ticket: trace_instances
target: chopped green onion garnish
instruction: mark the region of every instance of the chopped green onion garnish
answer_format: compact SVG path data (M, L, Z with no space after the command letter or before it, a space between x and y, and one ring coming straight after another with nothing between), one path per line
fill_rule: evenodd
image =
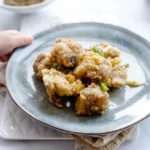
M136 81L127 81L127 85L132 88L137 87L144 85L143 83L140 83Z
M109 89L107 85L107 83L103 82L100 83L100 88L103 92L107 92Z
M99 54L100 55L104 57L104 52L100 49L97 47L95 46L91 48L92 51Z
M124 65L126 69L127 68L129 67L129 64L126 64Z
M54 62L52 67L59 70L61 67L59 64L55 63Z

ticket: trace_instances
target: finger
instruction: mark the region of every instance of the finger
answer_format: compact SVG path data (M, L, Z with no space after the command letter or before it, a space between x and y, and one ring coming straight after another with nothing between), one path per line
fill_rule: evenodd
M11 47L4 50L0 51L0 59L3 59L3 57L5 61L5 57L7 57L7 55L11 54L13 50L12 45Z
M11 56L5 55L1 56L0 57L0 62L6 62L9 58Z
M11 34L14 35L18 35L16 34L21 33L16 30L6 30L8 31L3 31L3 33Z
M14 49L20 47L31 44L32 42L32 37L30 36L21 35L17 36L13 37L13 38L9 43L9 47L6 49L2 51L0 51L0 56L3 56L13 52Z
M32 38L31 36L19 35L20 36L16 36L13 40L12 43L13 41L13 49L16 48L27 45L31 44L33 39Z

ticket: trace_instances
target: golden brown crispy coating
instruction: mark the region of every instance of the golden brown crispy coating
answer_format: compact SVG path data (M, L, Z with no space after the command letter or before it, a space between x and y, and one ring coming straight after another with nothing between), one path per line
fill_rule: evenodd
M45 54L44 53L39 55L38 56L35 61L33 65L33 69L35 73L36 76L40 79L42 79L42 73L41 73L43 69L50 69L51 67L51 55L49 53Z
M52 57L54 61L61 65L65 67L71 67L71 68L76 66L78 60L78 56L82 50L82 48L80 44L73 40L69 39L59 39L59 41L58 39L54 45L52 52Z
M46 89L47 93L49 97L49 101L57 107L60 108L65 107L66 97L70 99L69 97L74 97L74 102L71 102L73 105L77 115L81 115L85 116L103 113L108 107L109 99L109 88L119 88L125 86L127 83L127 65L122 65L121 62L120 53L118 49L114 47L107 43L103 43L92 49L86 50L82 48L80 44L75 41L71 39L67 39L63 38L65 39L60 39L56 41L53 47L51 52L46 54L40 54L35 61L33 67L35 73L38 78L43 81L43 83Z
M107 78L105 79L109 78L111 73L112 69L111 63L105 58L99 55L98 54L91 51L86 51L80 55L80 60L77 67L75 68L74 73L77 77L81 78L86 76L87 77L91 79L97 79L101 80Z
M47 89L48 94L51 98L51 95L53 95L57 94L59 96L70 96L78 94L84 87L84 86L80 80L77 80L71 81L68 79L68 75L66 75L61 72L54 69L43 69L42 72L42 76L43 82L45 86Z
M79 94L79 93L84 87L84 86L80 80L75 80L69 81L71 80L67 79L71 77L71 75L66 75L54 69L43 69L42 72L42 77L44 85L46 89L47 93L49 97L49 101L56 106L60 108L63 107L64 103L62 98L61 100L61 97L66 96L71 96Z
M52 96L50 95L54 95L56 94L60 96L72 96L73 94L73 88L72 86L66 78L64 74L54 69L49 69L51 70L45 69L43 71L42 69L42 74L43 82L46 88L47 88L47 92L50 97Z
M106 42L102 42L104 43L100 43L100 45L98 47L103 51L105 56L113 58L121 56L120 55L120 50L118 48L114 47L108 43Z
M111 76L112 79L111 86L115 88L119 88L125 86L127 82L127 66L125 65L119 65L115 67L114 66Z
M105 111L108 106L108 94L106 92L102 92L99 87L100 86L98 86L94 84L93 84L89 86L80 91L80 94L76 102L75 106L75 110L78 115L85 115L100 114Z

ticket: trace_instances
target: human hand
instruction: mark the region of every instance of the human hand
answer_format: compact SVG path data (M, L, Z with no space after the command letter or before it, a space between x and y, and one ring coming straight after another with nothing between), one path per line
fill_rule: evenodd
M10 55L14 49L22 46L28 45L32 43L32 37L25 35L17 31L13 30L10 30L6 31L1 31L0 34L0 59L4 61L7 59L8 55Z

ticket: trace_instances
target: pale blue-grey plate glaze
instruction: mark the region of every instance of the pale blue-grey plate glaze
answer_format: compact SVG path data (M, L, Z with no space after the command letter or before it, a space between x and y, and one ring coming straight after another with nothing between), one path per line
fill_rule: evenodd
M75 133L85 134L92 135L109 133L115 131L128 127L142 120L147 117L150 113L150 86L149 82L150 78L150 45L148 41L137 35L123 28L116 26L108 24L96 23L92 23L77 23L60 25L52 29L46 31L35 36L33 43L30 46L18 49L13 55L10 60L7 67L6 76L6 80L8 89L12 97L16 104L28 114L34 118L45 124L60 130ZM130 78L146 84L144 86L132 89L127 87L112 92L110 97L111 101L108 111L102 116L84 117L77 117L72 110L62 109L58 109L49 103L43 86L34 76L32 65L37 55L42 52L49 51L55 39L62 37L70 37L78 41L86 47L98 43L102 41L108 41L113 45L121 49L122 57L124 63L131 64L128 73Z

